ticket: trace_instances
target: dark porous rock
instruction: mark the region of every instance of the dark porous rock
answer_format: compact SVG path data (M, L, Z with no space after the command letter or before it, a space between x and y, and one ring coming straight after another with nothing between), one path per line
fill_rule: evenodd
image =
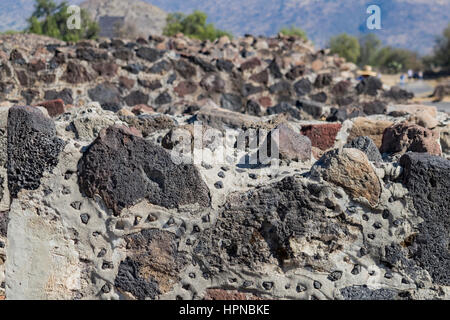
M119 265L119 271L114 282L115 286L119 289L130 293L138 299L142 300L146 298L153 299L159 295L171 291L175 283L179 281L178 273L186 266L188 259L184 253L178 251L178 244L175 235L169 232L155 229L147 229L137 233L125 236L127 252L127 258Z
M124 207L128 207L146 198L151 203L168 208L174 208L184 205L197 203L203 207L209 206L210 202L209 190L194 165L190 164L175 164L170 153L163 148L132 134L131 130L117 125L102 130L98 137L83 155L80 161L78 173L80 189L89 197L99 194L103 199L107 207L113 210L118 215Z
M7 211L5 212L0 212L0 237L2 237L6 238L7 236L7 232L9 220L9 212Z
M134 54L132 50L125 48L119 48L113 52L113 56L118 59L127 61L132 59L134 56Z
M242 86L241 91L242 96L247 97L251 95L259 93L263 91L263 88L258 86L254 86L250 83L247 83Z
M85 67L80 64L70 61L67 65L67 67L65 73L62 78L64 80L72 84L77 84L86 82L94 80L93 79L93 75L89 74Z
M301 76L303 76L305 72L305 66L301 65L293 67L289 72L286 73L286 78L293 81L300 77Z
M435 155L441 155L441 149L438 142L439 138L439 134L433 131L412 123L402 122L394 125L386 129L383 134L382 143L380 150L381 153L404 153L409 151L414 152L428 153Z
M312 85L310 81L308 79L304 78L295 83L293 87L294 87L294 90L298 96L302 96L306 95L310 93L312 89Z
M216 62L216 64L217 68L221 71L225 71L226 72L231 73L234 67L234 65L231 61L222 59L218 59Z
M231 93L223 93L221 97L220 103L222 108L233 111L238 112L240 112L243 108L242 102L242 98L238 95Z
M377 100L374 101L363 103L363 109L364 113L368 115L381 114L385 114L387 110L387 105L385 102Z
M142 87L147 88L153 91L163 87L163 86L160 81L161 80L154 80L138 79L138 82Z
M291 84L287 81L280 81L274 84L269 87L269 92L272 94L281 94L290 95L291 89Z
M450 286L450 252L449 248L450 238L450 161L440 157L422 153L406 153L400 160L400 165L404 168L402 182L409 191L409 196L412 200L417 213L424 221L419 224L419 234L414 238L411 246L409 246L410 256L429 272L434 282L440 285L446 286Z
M73 104L73 102L72 89L68 88L66 88L62 90L58 92L59 91L51 90L45 91L44 98L44 99L48 100L52 100L61 99L63 100L65 104Z
M98 63L92 64L92 68L96 71L99 76L108 77L113 77L117 74L119 67L118 65L113 62L100 62Z
M331 85L333 79L331 74L327 73L325 74L319 74L316 78L314 83L314 87L317 88L323 88L327 86Z
M326 102L328 98L327 94L324 92L320 92L312 95L310 95L311 100L322 103L326 103Z
M116 86L110 83L104 83L98 84L95 88L88 90L89 98L93 101L99 102L103 109L112 111L116 112L121 109L120 94Z
M390 98L396 101L397 102L401 102L409 100L413 98L414 98L414 93L408 91L400 88L396 86L392 86L389 91L385 92L384 95L386 98Z
M369 77L361 80L356 87L357 93L360 94L364 94L372 96L376 96L378 94L378 90L382 89L382 84L381 80L376 77Z
M200 86L208 92L222 93L224 91L225 87L225 82L221 77L219 74L209 74L202 79L200 83Z
M196 56L190 56L189 55L188 60L194 64L199 66L204 72L215 72L217 71L216 67L212 64L208 62L203 59Z
M171 70L172 69L172 65L167 61L165 60L161 60L153 65L148 71L149 73L158 74L162 74Z
M133 63L123 67L122 68L129 72L133 74L139 74L141 71L145 70L145 66L144 66L140 64Z
M378 148L377 147L371 138L366 136L361 136L354 139L350 142L345 145L344 148L353 148L358 149L364 152L367 156L370 161L375 162L382 162L382 158Z
M264 70L251 76L250 79L250 80L254 81L258 83L267 85L267 84L269 80L269 74L267 70L268 69Z
M136 55L141 58L146 60L150 62L155 62L160 59L163 55L164 53L160 51L153 48L145 47L141 47L136 51Z
M267 113L268 115L281 114L286 114L296 119L300 119L302 118L299 110L298 109L287 102L281 102L273 107L267 108Z
M83 60L89 61L89 62L97 60L105 60L109 57L107 51L99 50L94 48L82 47L76 49L76 55L78 59Z
M341 294L345 300L394 300L397 296L397 291L390 289L370 289L364 285L353 285L355 286L345 287L339 290Z
M174 67L177 72L184 78L186 79L190 79L191 78L197 74L196 69L194 66L187 61L183 59L180 59L174 63Z
M141 104L147 104L149 99L149 95L144 93L140 91L134 91L124 98L124 100L128 106L133 106Z
M321 117L324 113L325 107L327 107L323 104L319 102L308 100L302 99L300 99L296 101L296 107L301 110L312 116L313 118L317 119Z
M321 185L309 185L302 181L299 176L290 176L276 183L244 192L235 192L230 195L218 216L218 220L213 228L206 229L194 245L194 255L204 272L216 274L231 267L245 267L252 270L266 263L271 263L284 267L288 267L292 260L296 260L296 267L308 265L310 268L316 264L323 265L319 259L315 259L304 254L296 254L296 249L291 246L293 238L302 237L320 239L326 244L330 238L337 242L349 232L347 226L337 221L328 219L324 213L327 209L324 205L324 191ZM332 251L332 245L324 245L325 255Z
M162 114L156 114L152 115L144 114L145 115L133 116L122 116L121 119L123 121L142 132L144 138L155 131L169 129L173 128L176 124L174 120L170 117L166 115Z
M38 108L28 106L24 107L13 107L9 109L7 130L8 132L8 142L7 149L8 159L7 163L8 185L9 190L12 197L16 197L20 190L24 189L29 190L36 190L40 185L40 180L45 171L51 172L58 162L58 156L64 145L64 141L57 137L55 126L52 120L46 117Z
M257 59L256 57L248 60L243 63L242 63L240 67L241 71L251 70L261 65L261 62L258 57Z
M144 266L140 263L133 260L127 257L124 261L121 262L118 269L118 273L114 281L114 284L118 289L131 294L137 299L142 300L149 298L154 299L161 293L159 289L158 282L152 278L146 279L145 275L142 274L142 270Z
M256 101L252 100L248 100L246 105L245 112L246 113L250 115L256 116L260 116L262 113L262 109L260 105Z
M32 103L35 99L35 98L39 96L39 91L32 89L21 90L21 96L25 98L26 102L27 105L32 104Z
M159 105L163 105L168 104L172 102L172 98L168 92L164 92L159 95L158 96L155 100L155 104Z
M341 97L342 96L344 96L348 94L351 84L351 82L346 80L341 80L343 81L340 81L332 87L331 92L333 95Z
M270 72L275 79L279 79L283 77L283 75L281 72L278 59L276 58L272 60L268 68Z
M67 64L67 68L65 73L62 78L62 79L68 82L73 84L82 83L90 81L92 81L94 77L90 74L87 72L86 68L79 64L72 61L71 61Z

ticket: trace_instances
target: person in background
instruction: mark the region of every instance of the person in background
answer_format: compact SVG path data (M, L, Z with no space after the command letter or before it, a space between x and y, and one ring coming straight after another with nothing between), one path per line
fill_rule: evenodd
M408 79L412 79L413 77L413 70L409 69L408 72Z
M405 84L405 78L406 78L405 74L401 74L400 79L400 84L403 85Z
M356 79L361 80L365 78L373 77L377 76L377 73L373 71L371 66L367 65L365 66L364 66L362 70L358 70L357 72L359 76L359 77Z

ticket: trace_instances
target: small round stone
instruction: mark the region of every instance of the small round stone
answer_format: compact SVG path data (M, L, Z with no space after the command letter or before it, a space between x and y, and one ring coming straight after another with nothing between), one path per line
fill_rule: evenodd
M315 280L313 284L314 288L317 289L321 289L322 285L319 281Z
M221 181L217 181L214 185L216 189L221 189L225 186L223 186L223 182Z
M80 215L81 220L83 224L87 224L88 223L90 218L89 214L85 213L84 213Z
M333 282L338 280L341 279L343 273L341 272L343 271L336 271L332 272L332 273L328 275L327 279Z
M273 287L273 282L263 282L263 284L262 284L265 289L267 290L271 290Z
M221 178L225 178L225 173L223 171L219 171L221 172L218 172L218 176Z
M296 291L299 293L303 292L307 290L307 287L304 285L299 283L298 285L297 283Z
M379 222L375 222L373 225L374 228L377 229L381 229L382 228L382 224Z
M355 265L351 272L354 275L358 275L361 271L361 265L357 265L359 264Z

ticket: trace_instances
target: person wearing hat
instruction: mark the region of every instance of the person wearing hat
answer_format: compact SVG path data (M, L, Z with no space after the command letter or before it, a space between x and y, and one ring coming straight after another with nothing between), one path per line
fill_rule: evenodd
M364 66L362 70L357 71L357 72L361 79L363 78L367 78L373 76L373 77L377 76L377 73L373 71L371 66L367 65L365 66Z

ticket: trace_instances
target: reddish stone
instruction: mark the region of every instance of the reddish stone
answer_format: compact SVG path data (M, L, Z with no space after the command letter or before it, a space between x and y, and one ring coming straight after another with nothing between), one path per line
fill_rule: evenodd
M177 96L183 97L186 95L192 94L197 90L197 86L194 82L188 81L182 81L184 82L180 82L177 87L174 88L174 91L179 95Z
M113 77L117 74L118 70L118 65L112 62L99 62L101 63L97 63L92 66L99 76Z
M214 289L207 289L204 298L204 300L263 300L263 299L257 296L250 293L248 293L240 292L236 290Z
M271 107L272 105L272 101L270 97L266 96L265 97L261 97L258 101L261 106L265 108Z
M441 154L441 149L439 143L439 133L433 131L412 123L406 121L394 125L386 129L383 136L382 145L380 149L380 153L405 153L409 151L412 152L427 153L440 156Z
M28 68L30 72L35 72L35 73L39 71L44 70L46 67L46 62L41 59L37 60L35 60L29 63Z
M251 76L250 79L250 80L254 81L258 83L265 84L267 85L269 79L269 75L267 69Z
M305 135L311 140L312 146L316 147L324 151L329 149L334 146L336 137L342 126L341 124L337 123L329 123L325 124L314 124L302 126L301 130L301 134Z
M49 116L54 117L62 114L65 112L65 108L64 101L61 99L57 99L55 100L51 100L42 102L35 105L36 106L40 106L46 108L49 115Z
M138 115L145 113L154 113L154 109L151 107L144 104L140 104L135 106L131 109L131 112L133 112L133 114Z
M135 83L135 80L128 78L124 76L120 76L122 77L119 77L119 84L123 87L129 90L134 87Z
M250 59L241 64L242 65L240 67L241 71L250 70L256 68L256 67L261 65L261 61L257 58L256 57L251 59Z

